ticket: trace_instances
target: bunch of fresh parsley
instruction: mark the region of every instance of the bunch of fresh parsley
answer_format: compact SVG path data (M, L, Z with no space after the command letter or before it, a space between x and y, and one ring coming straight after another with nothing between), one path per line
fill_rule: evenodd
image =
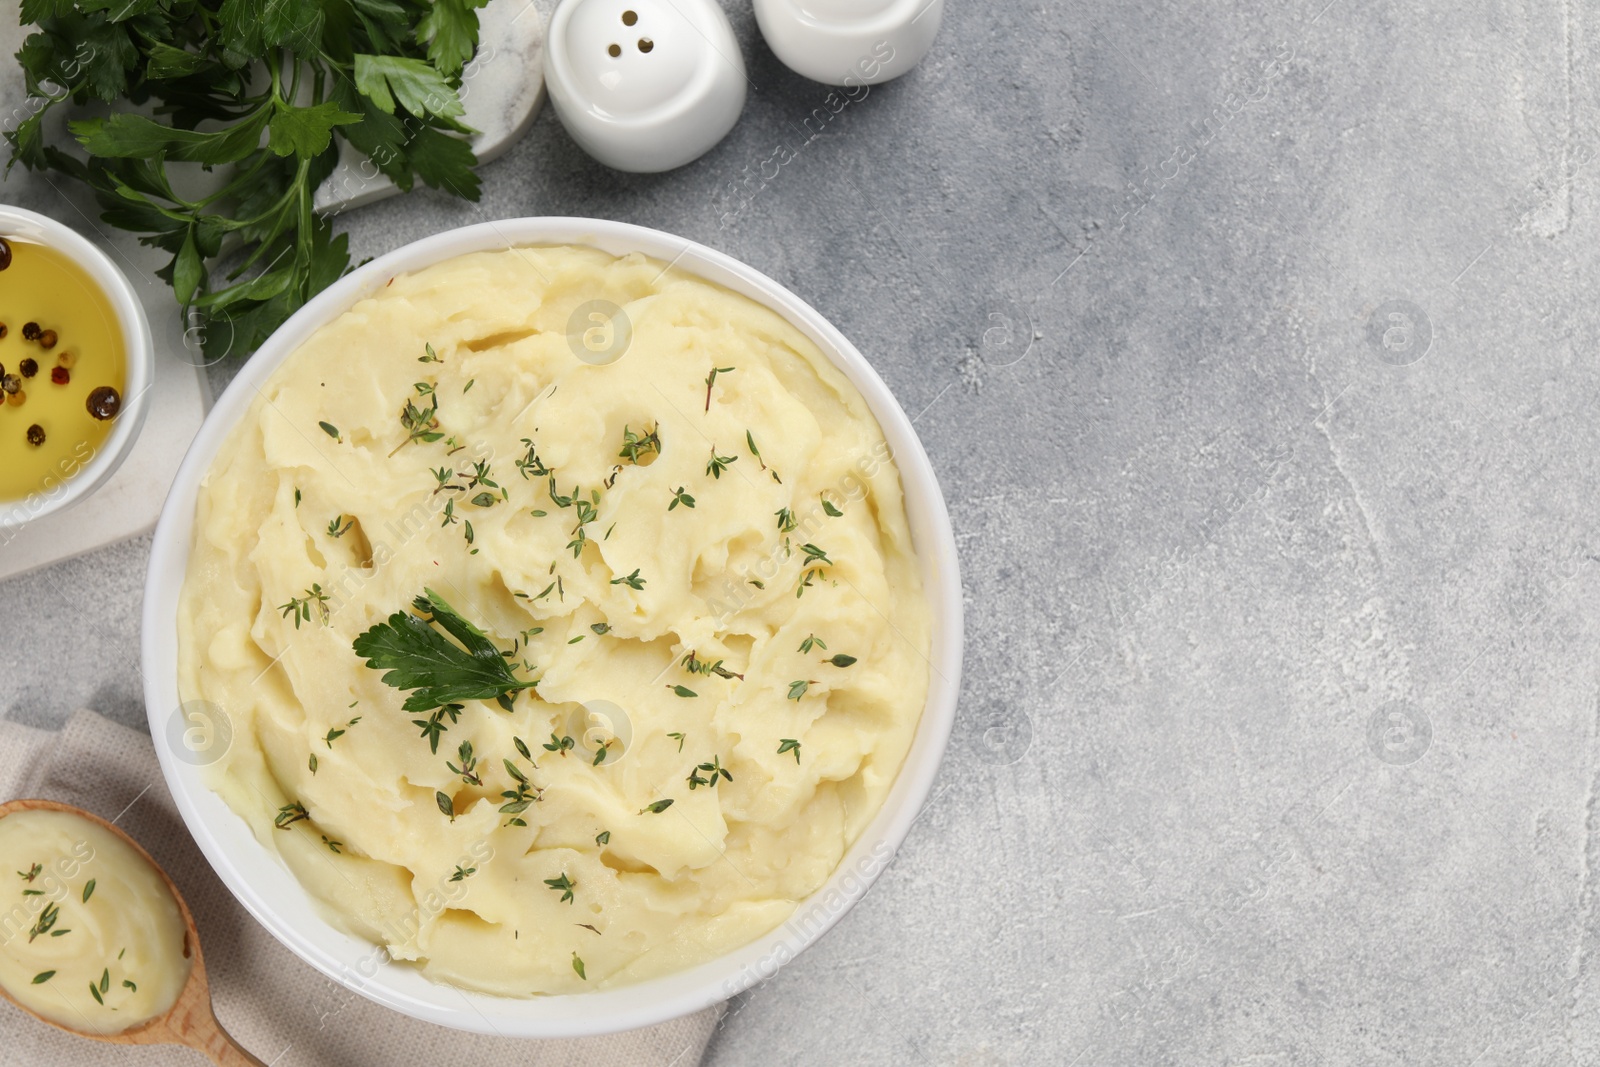
M7 134L14 163L62 172L91 186L109 222L172 254L160 277L171 284L181 305L214 321L206 340L247 354L295 310L350 268L347 240L313 209L313 192L334 170L342 137L404 191L418 180L474 201L480 195L474 154L462 135L461 72L477 47L480 0L22 0L22 22L38 26L18 53L31 98L28 117ZM62 104L111 106L110 117L81 118L68 124L83 153L45 143L45 114ZM174 163L219 170L220 187L203 195L187 191L198 184Z

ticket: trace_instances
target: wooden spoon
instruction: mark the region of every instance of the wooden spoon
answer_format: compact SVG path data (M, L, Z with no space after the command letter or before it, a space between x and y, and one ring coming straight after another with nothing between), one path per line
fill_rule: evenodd
M44 810L63 812L88 820L120 836L160 874L180 911L186 928L184 954L192 959L189 977L173 1006L162 1015L117 1034L91 1034L77 1031L36 1014L18 1003L1 987L0 995L41 1021L69 1033L110 1043L129 1045L172 1044L185 1046L205 1054L217 1067L265 1067L265 1062L244 1050L222 1027L214 1015L197 927L189 908L172 880L138 843L116 826L84 810L61 803L39 799L22 799L0 804L0 818L19 811Z

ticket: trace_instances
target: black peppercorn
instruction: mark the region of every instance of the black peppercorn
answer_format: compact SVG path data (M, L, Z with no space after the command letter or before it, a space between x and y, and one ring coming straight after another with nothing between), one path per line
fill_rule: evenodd
M0 322L0 339L4 339L8 332L8 329L5 323Z
M12 252L10 244L4 238L0 238L0 270L5 270L11 265L12 259Z
M87 411L97 420L107 420L115 417L120 412L121 398L117 390L108 386L100 386L91 392L86 401Z
M26 432L27 442L34 447L39 447L45 442L46 438L45 432L41 426L37 424L30 425Z
M30 321L24 324L22 328L22 334L25 340L34 340L39 336L40 328L36 322Z
M19 370L23 378L30 379L34 377L38 372L38 366L37 361L31 358L24 358L19 365Z

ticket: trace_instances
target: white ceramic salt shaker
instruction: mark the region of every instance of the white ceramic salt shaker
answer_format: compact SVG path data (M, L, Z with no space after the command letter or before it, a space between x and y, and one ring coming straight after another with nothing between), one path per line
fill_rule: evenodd
M666 171L686 164L709 150L729 132L743 110L747 81L742 56L726 15L715 0L561 0L551 18L546 43L546 83L552 105L572 138L595 159L618 170L645 173Z
M761 33L780 61L799 74L822 83L841 86L875 84L896 78L910 70L929 51L942 19L943 0L754 0L754 9Z

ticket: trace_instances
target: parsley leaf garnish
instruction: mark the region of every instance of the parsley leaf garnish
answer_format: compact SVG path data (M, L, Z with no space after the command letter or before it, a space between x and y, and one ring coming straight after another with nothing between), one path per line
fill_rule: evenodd
M398 612L358 636L351 647L372 669L386 671L381 681L395 688L412 691L403 704L404 711L423 713L468 700L493 700L509 712L516 692L535 687L538 683L518 680L504 655L482 630L465 619L433 590L428 589L413 601L414 612Z

